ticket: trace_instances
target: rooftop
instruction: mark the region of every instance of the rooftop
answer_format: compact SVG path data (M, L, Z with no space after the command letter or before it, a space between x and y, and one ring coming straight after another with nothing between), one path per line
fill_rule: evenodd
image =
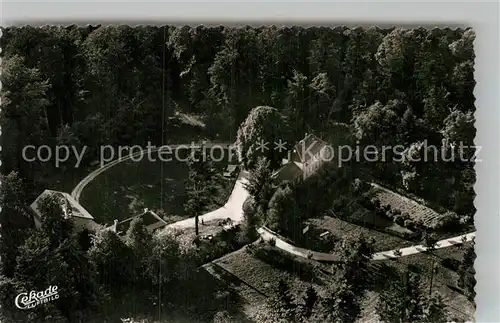
M301 176L302 176L303 172L300 167L295 163L297 162L292 162L286 164L279 169L279 170L274 173L275 179L279 182L286 181L284 180L292 181Z
M308 161L311 157L320 153L323 148L328 144L313 134L307 134L304 138L295 145L294 152L294 156L293 160L297 162L304 163Z
M43 191L30 206L37 215L41 218L41 213L38 208L38 205L42 199L48 196L52 195L58 198L61 207L64 213L68 217L77 217L92 220L93 218L88 211L81 206L70 194L64 192L51 190L47 190Z
M143 213L137 215L117 223L116 226L116 232L120 235L126 233L130 227L132 221L137 218L142 217L143 225L150 230L154 230L162 227L168 224L166 222L153 212L146 209Z

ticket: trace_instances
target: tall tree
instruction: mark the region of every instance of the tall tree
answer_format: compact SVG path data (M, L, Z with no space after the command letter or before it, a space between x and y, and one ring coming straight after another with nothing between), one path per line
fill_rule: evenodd
M215 193L216 186L214 183L219 175L216 171L213 162L210 157L206 155L204 151L201 149L192 152L187 161L189 169L188 178L186 181L186 189L188 197L184 207L188 214L195 217L195 227L196 235L198 235L198 217L210 203L212 197Z
M377 313L382 321L387 322L415 322L419 323L430 322L446 322L447 314L445 306L440 295L435 295L431 297L424 297L422 290L420 276L406 272L395 279L391 279L387 284L387 286L380 295L377 306Z
M3 151L2 164L5 174L15 169L19 172L21 176L27 179L33 179L32 171L34 167L35 163L22 159L23 149L29 145L39 146L48 133L48 122L46 109L49 103L47 99L47 92L49 88L49 82L43 79L38 69L34 68L28 68L25 64L25 59L20 56L15 55L4 60L2 70L2 90L3 94L2 105L2 111L0 117L3 131L2 142ZM34 156L25 156L31 158Z
M319 299L319 297L316 291L313 286L308 286L304 294L301 307L302 311L301 312L301 316L307 319L313 314L313 311Z
M133 276L132 259L132 251L120 238L116 233L110 230L105 230L97 233L94 240L93 245L88 252L88 257L97 275L98 282L104 286L109 290L113 292L119 292L129 284Z
M277 188L269 203L269 206L266 218L266 225L268 225L270 229L279 231L280 232L292 235L297 235L301 230L300 223L301 225L301 215L293 191L289 186Z
M262 211L265 212L268 204L273 192L273 184L272 171L270 163L267 159L263 157L259 157L257 160L256 165L254 169L250 170L250 175L248 181L249 182L245 184L245 188L253 198L255 203L257 203L257 206L263 208Z
M151 251L153 247L153 235L144 225L142 217L138 217L133 219L127 232L125 237L126 243L132 250L133 254L134 277L136 281L142 281L144 280Z
M23 244L25 239L29 236L32 225L32 220L26 210L23 201L25 197L25 189L21 179L16 172L12 172L7 175L0 175L0 204L2 207L0 214L0 251L2 274L8 277L13 277L18 252L18 247Z
M52 248L59 245L64 241L70 238L73 232L73 221L70 217L70 215L65 214L63 209L65 206L66 201L55 194L49 194L41 199L38 203L38 209L41 215L41 231L48 237Z
M350 239L346 239L339 245L339 252L340 262L336 266L342 274L347 284L351 285L353 290L356 294L360 294L368 288L369 282L367 272L373 251L373 241L368 241L362 236L357 236Z
M476 296L475 289L476 282L475 275L474 263L476 256L474 246L474 244L466 247L461 261L459 266L458 273L459 274L458 285L459 287L464 289L466 295L470 300L474 300L475 294Z
M325 299L324 298L323 313L325 322L340 323L355 323L361 312L361 298L355 291L345 278L342 278L333 284L333 289Z
M289 133L288 127L283 117L276 108L265 106L258 106L251 111L238 130L236 145L237 145L239 155L246 168L253 168L256 164L259 156L265 156L270 163L272 168L275 168L281 164L282 159L286 154L286 149L276 149L275 145L279 142L287 144Z

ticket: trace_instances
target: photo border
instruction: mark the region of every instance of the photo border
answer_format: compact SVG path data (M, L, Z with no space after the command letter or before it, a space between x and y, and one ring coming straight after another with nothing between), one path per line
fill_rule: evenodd
M475 205L477 209L475 220L477 230L476 247L477 258L475 264L477 282L476 289L476 322L500 322L500 291L499 274L500 238L499 203L500 199L499 180L499 94L499 4L493 1L485 2L458 2L454 1L432 2L391 1L387 2L364 1L338 2L277 1L273 2L212 2L206 1L184 2L70 1L3 1L0 5L0 22L2 26L19 25L74 24L80 25L95 24L106 25L120 23L132 25L144 24L235 25L260 25L264 24L283 25L299 24L305 26L321 25L369 26L377 25L383 27L398 25L408 27L473 27L476 34L475 49L476 56L475 67L476 124L477 132L475 144L482 147L479 158L483 160L476 165L477 176Z

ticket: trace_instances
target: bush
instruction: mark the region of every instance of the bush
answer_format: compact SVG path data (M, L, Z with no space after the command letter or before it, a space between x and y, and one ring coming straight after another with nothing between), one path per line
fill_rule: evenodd
M433 229L434 230L457 230L460 225L460 217L454 212L446 212L446 213L437 218L434 218L432 222L430 223L429 228Z
M472 217L467 215L465 216L460 217L459 224L461 225L470 224L472 221Z
M393 221L397 224L401 226L404 226L404 221L403 217L399 214L394 216Z
M410 264L406 267L408 267L408 270L414 273L421 274L422 272L422 268L418 265L414 264Z
M425 231L426 227L421 219L417 219L415 220L414 221L414 227L415 231L417 231L421 232Z
M410 219L406 219L405 221L404 219L404 225L402 225L408 229L413 231L415 229L415 225L414 221Z
M347 200L345 196L341 196L341 197L334 200L332 204L332 209L337 212L343 209L346 205Z
M272 238L268 240L268 243L269 245L274 247L276 244L276 239L274 238Z
M312 252L308 252L307 257L307 259L312 259L313 255L313 253Z
M404 232L402 235L403 239L410 240L419 240L421 239L421 235L419 233L411 232Z
M450 258L446 258L441 260L441 265L444 267L454 271L457 271L460 265L460 261L456 260L458 259Z

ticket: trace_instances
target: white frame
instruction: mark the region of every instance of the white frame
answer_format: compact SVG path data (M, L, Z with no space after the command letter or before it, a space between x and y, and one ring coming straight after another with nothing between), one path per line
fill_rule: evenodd
M168 24L246 24L259 25L263 23L280 24L369 26L374 24L388 26L396 24L400 25L433 27L447 25L451 28L473 26L477 36L475 44L476 53L475 76L478 84L475 89L477 112L477 130L476 144L483 147L478 158L483 159L476 167L478 179L475 187L477 195L475 203L477 209L476 222L478 235L476 241L478 257L476 261L477 281L477 303L476 322L500 322L499 250L499 202L500 198L499 183L499 89L499 6L497 2L452 2L409 2L405 1L367 2L316 2L280 1L263 3L249 2L216 2L200 1L195 4L189 1L177 2L141 2L115 1L103 2L94 0L85 2L67 1L2 1L0 12L2 26L28 24L41 25L49 23L55 24L126 23L134 25L142 23Z

